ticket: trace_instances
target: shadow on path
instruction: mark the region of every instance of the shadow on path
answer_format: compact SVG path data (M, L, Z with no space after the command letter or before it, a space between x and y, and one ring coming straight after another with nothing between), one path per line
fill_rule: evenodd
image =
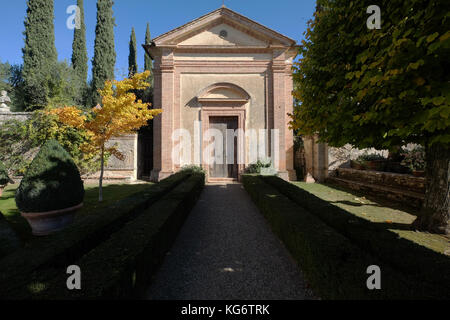
M174 245L154 279L153 284L149 289L148 298L160 300L168 299L183 300L234 299L238 300L257 299L314 299L312 292L308 289L302 274L297 265L273 233L241 184L212 184L206 185L201 197L186 221Z

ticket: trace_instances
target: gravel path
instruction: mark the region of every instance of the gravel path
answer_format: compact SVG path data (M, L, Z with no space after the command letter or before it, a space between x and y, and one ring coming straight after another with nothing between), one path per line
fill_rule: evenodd
M149 299L166 300L164 299L183 300L234 299L238 300L263 299L314 299L313 295L306 285L300 270L285 248L271 231L264 218L253 203L241 184L212 184L206 185L201 197L186 221L173 247L156 276L148 294Z

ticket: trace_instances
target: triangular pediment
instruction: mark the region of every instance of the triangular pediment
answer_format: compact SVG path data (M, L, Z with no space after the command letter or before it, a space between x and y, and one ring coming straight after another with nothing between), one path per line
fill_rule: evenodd
M179 42L178 45L183 46L267 46L269 42L262 39L258 39L244 32L240 31L225 23L222 23L216 26L213 26L207 30L197 33L183 41Z
M153 39L153 43L157 46L171 45L186 46L233 46L266 47L271 45L291 47L295 45L295 40L289 38L225 7L222 7L212 12Z

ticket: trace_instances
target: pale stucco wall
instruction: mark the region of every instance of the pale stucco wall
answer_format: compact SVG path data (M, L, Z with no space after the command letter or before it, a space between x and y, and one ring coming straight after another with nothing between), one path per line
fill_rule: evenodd
M266 107L265 84L265 78L264 74L182 74L180 77L180 102L181 128L188 129L193 142L194 136L194 125L195 121L200 121L200 106L195 99L202 90L216 83L226 82L231 83L240 87L246 91L250 95L250 99L246 106L246 113L245 130L252 129L265 129L266 125ZM192 163L194 160L194 146L191 147ZM248 150L248 140L247 142L246 150Z
M236 45L255 46L259 46L267 44L265 42L250 36L226 24L220 24L208 30L202 32L178 44L181 45L219 45L224 46L228 45L232 46ZM220 34L223 29L228 35L225 37L221 37Z

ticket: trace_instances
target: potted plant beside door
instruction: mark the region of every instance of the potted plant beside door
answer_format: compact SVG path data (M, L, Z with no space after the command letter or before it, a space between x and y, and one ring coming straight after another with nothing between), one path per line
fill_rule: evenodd
M16 192L16 204L22 215L29 223L32 229L33 235L47 235L62 229L74 221L75 212L83 206L84 190L83 183L79 171L69 153L55 140L50 140L44 144L28 168Z

